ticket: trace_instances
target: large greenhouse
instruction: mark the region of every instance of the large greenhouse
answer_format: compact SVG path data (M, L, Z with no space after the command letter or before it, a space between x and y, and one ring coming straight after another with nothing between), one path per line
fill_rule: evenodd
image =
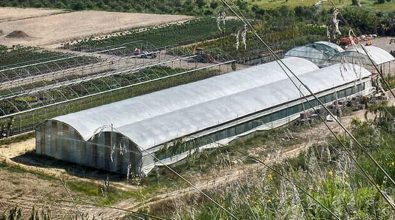
M266 130L280 126L297 118L309 106L301 94L284 73L282 69L276 62L272 62L172 88L67 115L54 118L45 122L36 129L36 152L66 161L119 173L132 173L138 175L146 175L156 166L175 163L200 150L218 147L228 143L236 138L258 130ZM331 103L338 98L369 94L371 90L371 73L362 67L344 69L338 64L321 69L307 59L295 58L285 58L283 62L298 75L303 82L325 103ZM296 82L305 95L309 94ZM317 106L318 102L312 101L313 106ZM358 69L357 73L352 71Z

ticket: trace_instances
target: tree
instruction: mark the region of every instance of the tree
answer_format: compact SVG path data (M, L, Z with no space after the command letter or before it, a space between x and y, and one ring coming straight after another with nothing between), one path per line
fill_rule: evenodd
M203 0L195 0L196 3L199 8L203 8L201 7L205 6L205 1Z
M71 10L80 11L86 9L86 5L82 2L77 2L73 4L71 8L73 9Z
M214 0L212 0L210 4L210 8L215 9L218 7L218 3Z

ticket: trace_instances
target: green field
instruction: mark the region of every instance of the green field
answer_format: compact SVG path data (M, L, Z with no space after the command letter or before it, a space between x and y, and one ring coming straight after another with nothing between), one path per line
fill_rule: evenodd
M236 31L238 27L242 27L242 23L237 20L230 20L226 22L222 32L218 29L216 19L207 17L196 19L180 24L173 24L160 27L151 27L144 31L139 31L139 29L130 30L129 33L122 34L105 39L98 40L94 40L90 38L80 41L70 43L66 48L79 51L100 51L107 48L122 47L124 48L122 49L107 52L116 55L129 55L133 54L135 48L141 48L147 50L155 50L159 48L171 47L199 42L231 34Z
M273 9L281 7L286 6L290 8L294 8L298 6L304 6L308 7L312 6L318 2L318 0L246 0L251 5L256 5L264 9ZM378 4L377 1L369 0L361 0L361 5L366 8L375 10L377 12L395 12L395 1L386 2L382 4ZM328 1L323 1L322 6L324 8L332 8L333 4L340 8L353 5L351 0L326 0Z
M31 76L36 76L50 72L57 71L89 64L95 63L99 61L98 58L86 56L77 56L67 53L55 52L33 47L25 47L21 46L7 47L0 45L0 82L13 80Z

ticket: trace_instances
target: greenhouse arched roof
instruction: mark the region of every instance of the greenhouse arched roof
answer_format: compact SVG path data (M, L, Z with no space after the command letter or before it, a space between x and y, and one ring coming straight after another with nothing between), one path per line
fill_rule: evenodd
M343 52L338 54L331 59L331 61L335 62L339 62L343 59L342 58L348 62L353 62L351 63L359 62L362 64L367 64L367 65L371 64L371 62L365 52L362 48L361 46L358 46L350 48ZM365 48L371 58L376 65L379 65L390 62L395 60L395 59L391 54L384 50L378 47L372 46L365 46Z
M137 144L139 148L145 150L170 141L229 121L284 102L300 98L300 94L287 78L277 63L273 62L192 83L102 106L55 118L54 120L63 122L73 127L87 140L91 138L100 126L113 124L114 129L124 135ZM356 80L356 74L351 72L349 67L350 74L342 72L339 64L319 70L315 65L308 61L298 58L283 59L287 66L299 75L302 81L308 85L315 92L321 91ZM356 68L361 70L362 77L370 76L369 72L362 68Z
M365 48L368 54L372 59L376 65L381 65L381 64L389 62L395 60L395 58L388 52L383 49L380 48L375 46L365 46ZM358 47L353 47L347 50L348 51L356 52L360 54L362 54L366 56L366 54L362 47L360 46L356 46Z
M285 57L298 57L307 59L311 61L320 67L324 67L328 65L327 61L334 56L344 51L341 47L333 43L325 41L317 41L317 42L298 47L296 47L288 51L285 55Z
M327 47L331 48L337 52L338 53L342 52L345 50L338 45L334 43L326 41L318 41L313 44L316 44L325 45Z
M329 56L326 55L323 51L311 46L312 45L304 45L306 46L302 46L296 47L290 50L286 53L285 52L285 57L296 57L303 58L309 60L319 66L320 66L325 62L328 60Z

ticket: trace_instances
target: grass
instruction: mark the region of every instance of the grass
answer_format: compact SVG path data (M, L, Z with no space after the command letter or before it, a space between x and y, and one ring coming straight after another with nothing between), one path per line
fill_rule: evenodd
M303 142L303 138L288 138L289 133L292 133L297 136L302 133L321 124L318 120L310 124L298 125L294 124L286 125L282 127L265 131L258 131L242 137L240 137L229 143L229 145L220 148L209 150L205 150L187 157L183 162L177 163L172 166L177 172L188 177L197 174L206 174L216 170L229 167L232 163L236 161L244 163L249 163L253 162L244 156L252 152L257 155L265 157L270 152L278 150L279 147L291 148ZM163 180L168 181L173 181L178 178L165 167L158 168L157 173L153 172L144 180L147 184Z
M54 180L58 180L56 177L37 171L30 170L18 165L12 164L6 163L8 162L2 161L0 159L0 168L6 169L7 171L15 173L29 173L33 174L39 178L43 180L54 181Z
M110 51L114 55L133 54L135 48L142 48L146 50L156 50L157 48L170 47L178 45L183 45L220 37L234 32L241 26L241 22L237 20L231 20L227 21L224 33L221 33L217 27L217 23L215 18L206 17L196 19L180 24L172 24L161 27L151 27L144 31L140 31L137 29L130 30L129 33L98 40L88 39L71 43L67 47L73 50L83 51L102 50L107 47L114 47L114 45L121 45L126 48L119 51Z
M247 179L238 180L213 189L208 192L214 199L240 219L249 219L253 216L258 219L333 219L333 216L320 205L325 206L341 219L392 219L394 215L393 211L374 188L366 180L352 161L350 156L344 151L334 139L329 139L327 144L318 145L311 148L294 159L290 159L272 166L290 179L292 183L286 180L277 173L262 167L258 170L249 172ZM394 132L374 122L355 122L353 132L374 157L382 164L392 177L395 171L394 153L393 148L395 139ZM151 214L163 216L173 219L228 219L230 216L210 201L200 199L198 195L196 198L183 201L177 201L177 207L165 212L159 208L151 210ZM395 196L395 187L386 180L372 163L357 147L351 147L354 155L365 170L369 172L383 191L391 197ZM294 185L301 187L313 196L318 202L314 201ZM377 135L378 143L370 142ZM349 138L342 136L346 143L350 143ZM380 132L372 132L373 129Z
M150 184L135 190L121 190L115 187L110 185L109 189L103 193L101 189L103 188L104 184L99 184L95 182L91 181L86 181L76 180L65 180L66 186L73 192L78 194L75 197L77 203L84 204L87 199L93 203L98 206L110 206L120 201L131 198L141 202L159 192L163 192L163 191L171 186L172 181L161 181L161 183L156 183ZM32 174L42 180L50 181L55 184L62 185L60 178L38 171L27 169L21 166L0 161L0 169L3 169L9 172L21 174L28 173Z
M278 8L282 6L286 6L292 8L299 6L312 6L318 2L318 0L247 0L250 5L256 5L264 9L274 9ZM395 11L395 4L393 1L389 2L386 2L382 4L377 4L376 1L370 0L362 0L361 3L362 7L366 7L374 10L377 12L391 12ZM332 8L333 6L331 2L335 5L340 8L353 5L351 0L328 0L329 1L323 1L322 7L327 8Z
M34 132L31 132L27 133L10 137L5 139L0 139L0 146L5 145L7 145L13 143L21 142L29 139L35 137L35 133Z

